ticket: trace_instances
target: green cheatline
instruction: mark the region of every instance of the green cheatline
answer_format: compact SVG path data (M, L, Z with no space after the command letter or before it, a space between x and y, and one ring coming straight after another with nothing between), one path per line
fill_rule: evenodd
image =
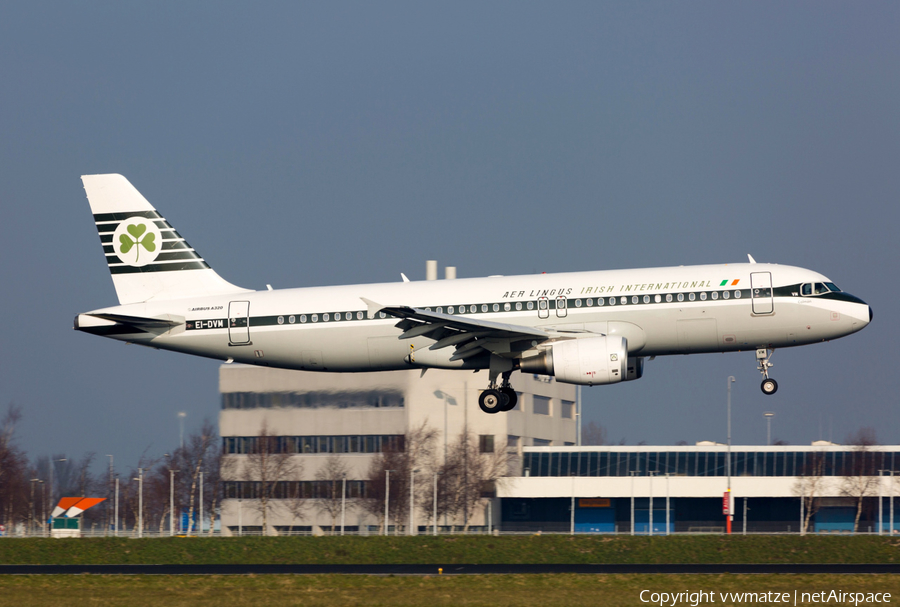
M725 280L723 280L720 284L720 286L726 286L726 285L728 281L727 279Z

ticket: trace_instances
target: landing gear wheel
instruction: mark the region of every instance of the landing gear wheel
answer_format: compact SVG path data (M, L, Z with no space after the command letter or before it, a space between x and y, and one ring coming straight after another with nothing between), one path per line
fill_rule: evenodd
M502 387L498 390L502 395L506 397L506 401L500 410L504 411L509 411L515 408L517 401L517 396L516 392L513 388L506 386L508 387Z
M767 378L762 381L761 385L761 389L763 393L767 395L771 395L775 393L778 389L778 385L775 379Z
M493 414L497 413L502 410L503 400L501 393L495 389L489 389L482 392L479 397L479 406L484 413Z

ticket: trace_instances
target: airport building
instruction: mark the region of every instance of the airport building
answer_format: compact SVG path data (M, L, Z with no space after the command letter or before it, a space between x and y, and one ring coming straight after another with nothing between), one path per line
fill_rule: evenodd
M733 518L732 533L797 533L804 527L807 532L852 532L859 512L859 532L883 532L900 527L895 521L893 496L900 495L900 446L843 446L821 441L808 446L731 446L715 443L680 446L550 447L524 449L521 475L503 482L498 495L502 502L502 530L523 531L618 533L664 534L668 532L724 532L726 527L725 505L729 502ZM731 499L726 501L729 486Z
M380 533L381 517L358 505L369 493L370 464L379 452L403 451L405 436L424 425L437 433L434 458L440 460L466 427L483 454L503 449L508 457L508 475L483 495L480 509L465 521L438 517L439 532L474 531L610 533L720 533L726 529L725 504L732 508L732 533L816 532L821 533L852 532L859 516L859 532L888 532L895 523L893 495L900 493L900 446L853 447L820 442L807 446L731 446L710 442L687 446L578 446L578 388L543 376L515 373L511 382L520 395L516 408L508 413L486 415L477 407L478 395L486 383L486 373L435 370L350 374L300 372L241 365L222 365L220 373L222 447L235 464L224 472L225 494L221 513L223 534L263 532L258 495L260 484L246 464L263 429L277 440L277 450L294 464L267 508L268 533L330 533L337 525L334 513L321 508L323 470L336 455L344 464L344 531L350 533ZM403 521L388 521L393 532L432 532L430 510L420 504L415 510L412 528ZM417 483L431 483L422 470Z
M221 410L218 424L224 450L233 464L222 473L226 491L221 513L223 534L262 532L262 521L257 493L260 489L259 465L250 466L255 443L263 431L277 439L276 455L290 454L287 474L277 479L280 484L266 514L269 533L330 531L336 523L330 513L318 507L323 488L323 470L338 456L347 470L340 487L351 507L345 509L345 532L377 532L381 520L357 505L368 493L366 482L373 459L379 452L403 450L405 436L422 426L437 432L434 454L438 466L466 427L483 454L503 450L508 454L509 473L519 474L524 449L536 446L575 446L577 434L577 388L542 376L512 374L511 383L518 392L518 403L513 411L491 416L479 410L478 395L487 383L487 372L474 373L432 369L423 374L420 370L348 374L303 372L227 363L220 368ZM479 528L500 523L499 502L487 499L488 508L481 508L465 521L470 527ZM424 508L414 516L415 526L425 525L430 513ZM456 529L463 521L441 520L441 528Z

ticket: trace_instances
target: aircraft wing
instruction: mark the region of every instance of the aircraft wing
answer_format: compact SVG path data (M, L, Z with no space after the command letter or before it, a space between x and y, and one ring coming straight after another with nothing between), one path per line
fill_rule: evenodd
M459 360L480 354L486 351L502 356L525 351L532 348L537 344L551 339L551 335L543 330L525 326L494 322L470 317L435 312L423 309L404 306L384 306L363 298L362 299L368 305L370 318L379 311L402 320L395 325L403 331L398 339L408 339L421 336L435 340L428 350L437 350L455 345L455 351L450 361Z

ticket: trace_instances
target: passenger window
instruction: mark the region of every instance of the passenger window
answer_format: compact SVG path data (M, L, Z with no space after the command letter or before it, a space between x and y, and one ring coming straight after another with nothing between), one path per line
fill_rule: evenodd
M632 304L637 304L639 300L638 296L632 296Z
M605 299L601 297L597 299L597 305L600 306L604 306L605 302Z
M700 295L700 299L701 301L705 301L707 298L707 294L704 292L703 291Z
M534 305L532 301L528 301L527 304L527 308L528 310L532 310Z
M587 299L586 300L586 305L589 307L593 306L593 299L589 298Z
M655 303L660 303L661 301L661 296L659 295L655 295L654 298ZM670 296L669 296L670 298L672 297Z
M312 317L312 322L318 322L318 314L313 314Z
M623 304L627 304L628 299L627 298L626 296L622 296L620 299L620 303Z
M519 312L522 308L522 304L521 302L517 302L515 305L515 309Z
M679 302L683 302L684 300L684 294L680 293L677 295L677 299Z
M666 297L666 302L668 303L673 301L673 299L672 294L667 294Z
M507 312L511 310L511 306L509 303L505 303L504 306L504 311L508 311Z
M322 319L323 317L323 321L327 321L326 322L330 320L330 314L328 313L324 313Z
M718 298L718 292L713 292L711 295L711 296L713 300L717 300Z
M580 299L576 299L575 301L575 305L578 309L579 308L582 306L582 300Z
M448 306L448 310L447 308L449 314L454 314L454 306Z
M548 309L548 300L544 299L540 300L539 301L539 308L540 310L544 310Z
M362 320L363 318L363 312L359 311L356 314L356 316L358 320Z
M689 296L689 300L691 301L695 301L696 297L696 294L694 293L690 293Z
M437 313L443 313L443 308L441 307L437 307L436 310Z
M469 308L470 313L474 313L477 311L477 307L475 304L471 304Z
M306 323L307 321L307 316L304 314L300 316L300 322L302 323Z
M724 291L722 295L723 299L729 299L730 297L730 292L728 291Z
M650 299L649 295L644 295L643 298L643 303L647 304L650 303Z

